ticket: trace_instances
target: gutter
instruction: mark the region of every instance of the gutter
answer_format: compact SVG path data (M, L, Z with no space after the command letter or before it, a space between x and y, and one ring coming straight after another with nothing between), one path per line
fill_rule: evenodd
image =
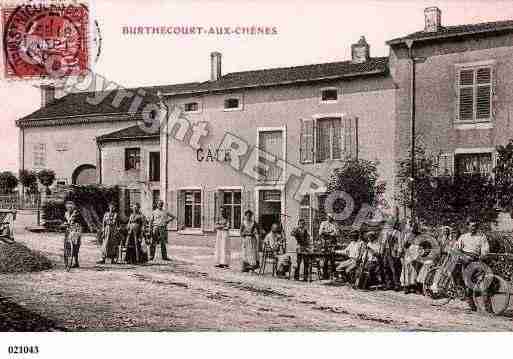
M416 160L415 156L416 118L416 64L415 59L413 54L413 50L414 40L407 40L406 44L408 48L408 56L411 62L410 99L410 106L411 112L410 116L411 126L411 164L410 162L411 170L411 194L410 192L411 200L411 215L412 221L415 221L415 197L416 173L415 162Z

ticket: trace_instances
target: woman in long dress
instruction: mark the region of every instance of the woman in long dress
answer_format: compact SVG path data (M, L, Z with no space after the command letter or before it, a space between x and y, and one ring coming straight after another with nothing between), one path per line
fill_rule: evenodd
M402 260L402 268L400 281L406 295L407 294L415 292L417 284L417 278L419 267L417 260L420 255L420 246L414 242L415 238L419 233L417 224L414 224L410 231L406 231L402 240L401 251L404 254Z
M240 233L242 245L241 252L242 272L247 272L258 268L258 257L257 259L259 229L258 228L258 224L254 221L253 217L253 213L251 210L247 210L243 221L241 225Z
M128 231L126 242L126 259L127 263L134 264L143 263L142 242L142 233L144 222L144 218L140 210L140 203L135 203L132 209L132 212L129 218L127 227Z
M216 238L215 256L216 258L216 267L221 268L228 268L230 264L230 249L229 226L229 222L227 218L226 211L223 209L221 212L221 216L216 226L217 233Z
M102 234L103 238L102 247L102 259L96 263L101 264L105 264L106 259L110 259L112 264L116 263L118 252L119 240L118 242L119 219L118 214L113 203L109 203L108 210L104 215L102 223Z

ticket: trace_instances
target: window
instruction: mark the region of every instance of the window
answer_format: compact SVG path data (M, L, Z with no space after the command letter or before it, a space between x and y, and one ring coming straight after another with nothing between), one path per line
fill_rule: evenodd
M323 118L315 120L308 119L302 120L300 140L300 159L301 163L306 163L323 162L329 160L343 160L347 158L356 158L358 153L358 118Z
M160 190L153 190L152 193L152 204L153 204L152 208L154 209L156 208L158 203L160 200Z
M161 181L160 180L160 152L150 152L149 157L149 180L155 182Z
M304 195L300 203L299 218L300 220L304 220L306 224L306 227L310 229L311 223L311 211L310 196L311 195L308 194Z
M140 190L129 189L125 189L125 214L127 217L130 216L132 206L136 203L141 203L141 195Z
M228 220L230 224L230 229L240 229L242 216L241 209L241 190L223 190L221 193L221 198L220 198L222 206L226 214Z
M42 143L40 143L34 145L34 155L33 164L35 168L45 168L46 166L46 144Z
M452 174L453 170L452 158L452 154L448 153L441 153L438 157L438 161L436 171L436 175L439 176L447 176Z
M465 68L458 71L459 79L457 84L458 88L458 121L477 122L489 121L491 117L492 93L492 68L488 66L487 67Z
M140 149L138 148L126 148L125 151L125 170L139 170L140 168Z
M329 89L325 89L321 90L321 102L336 102L338 99L338 90L335 88L331 88Z
M199 103L197 102L192 102L188 103L185 103L184 106L184 112L198 112L199 110Z
M491 175L492 171L492 158L491 153L479 153L475 154L459 154L455 156L457 175L470 175L474 174Z
M239 109L240 107L240 99L238 98L229 98L224 100L224 109L227 110L232 110Z
M202 210L201 195L201 190L187 190L183 191L184 201L184 222L185 228L191 228L200 229L202 225L202 221L201 214Z

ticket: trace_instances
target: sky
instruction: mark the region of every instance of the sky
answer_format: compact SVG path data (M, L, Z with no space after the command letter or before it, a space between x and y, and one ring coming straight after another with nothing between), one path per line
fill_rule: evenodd
M442 12L442 26L513 19L513 8L511 1L477 1L447 0L443 1L383 0L322 0L318 1L266 0L255 1L237 0L214 1L204 0L173 1L155 0L138 1L134 0L96 0L92 11L99 24L102 40L102 49L94 71L123 86L132 87L208 80L210 75L210 51L222 52L222 67L223 73L256 69L348 60L350 56L350 45L364 35L371 47L371 56L388 56L387 40L423 29L424 23L423 9L430 6L438 6ZM17 171L18 130L14 124L15 120L40 108L40 91L33 83L0 79L0 125L1 141L0 170ZM122 32L123 26L180 26L184 25L211 26L274 26L277 30L277 35L253 36L127 35Z

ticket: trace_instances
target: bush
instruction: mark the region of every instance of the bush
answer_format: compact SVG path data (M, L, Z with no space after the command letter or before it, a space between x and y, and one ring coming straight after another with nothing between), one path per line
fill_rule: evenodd
M60 201L48 201L43 204L41 208L42 214L41 216L45 223L45 226L50 229L55 229L55 224L59 221L64 222L64 217L65 209L64 202Z
M18 184L18 180L15 175L11 172L7 171L2 171L4 172L0 172L0 194L11 194Z
M53 170L43 169L37 173L37 176L41 184L46 187L46 193L50 195L50 191L49 187L54 183L56 176L54 171Z

